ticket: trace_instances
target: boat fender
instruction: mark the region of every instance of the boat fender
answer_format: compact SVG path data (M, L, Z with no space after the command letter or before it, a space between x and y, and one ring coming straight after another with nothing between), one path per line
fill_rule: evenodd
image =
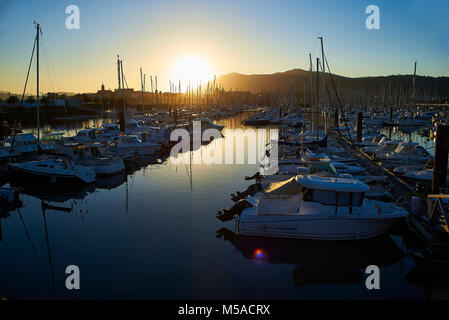
M381 210L380 206L378 206L377 204L373 207L377 208L377 213L380 214L381 214Z
M51 179L51 183L55 183L56 181L56 177L55 176L51 176L50 181Z

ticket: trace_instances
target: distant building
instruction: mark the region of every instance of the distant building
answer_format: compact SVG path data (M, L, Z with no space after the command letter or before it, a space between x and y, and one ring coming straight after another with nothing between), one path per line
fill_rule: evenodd
M62 107L66 106L66 100L64 99L51 99L48 104L50 106L62 106Z
M65 102L66 106L71 107L79 107L81 106L81 102L80 99L70 98L72 99L65 99Z

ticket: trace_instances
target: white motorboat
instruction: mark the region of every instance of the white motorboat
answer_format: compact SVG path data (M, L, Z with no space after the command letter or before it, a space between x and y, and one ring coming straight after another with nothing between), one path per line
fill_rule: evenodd
M382 235L408 215L406 210L394 204L365 199L363 194L369 190L368 186L356 180L331 177L305 176L299 175L285 181L274 183L265 191L263 196L259 198L248 197L247 201L254 206L244 209L240 215L234 217L236 224L236 233L245 235L328 240L343 240L371 238Z
M87 184L95 182L96 178L96 174L94 169L90 167L78 165L72 161L63 159L57 159L55 160L28 161L20 163L9 164L9 170L12 176L30 183L39 183L62 184L85 183Z
M83 142L85 143L90 142L101 141L105 139L104 132L104 128L89 128L85 129L82 129L78 131L74 138L77 142Z
M264 112L255 115L244 120L241 122L245 125L256 125L254 126L261 125L266 125L272 122L274 116L273 112Z
M203 132L204 130L211 129L216 129L220 131L221 131L225 128L224 127L223 125L214 124L209 118L196 118L191 121L197 121L201 123L201 131Z
M417 143L414 142L410 143L406 142L402 142L393 152L381 153L376 153L376 158L381 160L398 161L423 162L429 161L432 157L424 148Z
M103 125L102 123L103 132L104 137L115 138L120 134L120 127L118 124L112 123L108 124L104 123Z
M410 179L415 180L427 182L432 182L433 178L433 169L425 169L421 170L409 170L404 173L404 176ZM449 174L446 179L446 183L449 187Z
M41 139L42 143L38 145L38 139L31 133L27 133L23 134L19 134L14 137L11 137L0 143L0 159L9 157L13 157L25 155L30 154L37 152L39 148L45 151L53 151L55 148L55 143L49 139ZM44 135L43 138L44 138L49 135ZM60 133L57 134L60 135Z
M98 176L107 176L116 175L124 172L125 168L124 162L121 157L105 155L108 145L107 143L100 143L99 142L86 144L78 143L65 143L59 150L59 152L69 157L78 164L94 168L95 172Z
M141 156L145 157L146 156L151 156L161 149L161 145L157 143L148 142L144 142L135 135L121 135L115 143L115 146L111 149L120 154L125 154L127 155L136 153Z
M303 120L302 118L295 113L291 113L286 116L285 116L280 119L280 123L283 124L290 126L299 126L302 124Z
M365 146L362 150L367 153L370 154L376 155L377 154L382 154L392 152L400 145L401 141L399 140L387 140L385 137L381 139L377 145L369 146Z

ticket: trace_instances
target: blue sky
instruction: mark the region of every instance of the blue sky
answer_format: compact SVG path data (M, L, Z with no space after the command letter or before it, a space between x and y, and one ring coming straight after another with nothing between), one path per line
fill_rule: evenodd
M42 74L42 91L96 91L103 81L107 88L116 88L116 54L122 55L128 86L136 88L140 87L139 66L148 75L158 75L160 89L167 90L172 67L179 58L188 55L200 56L209 63L215 75L233 72L247 73L270 73L297 68L308 68L308 53L317 56L321 53L317 36L324 35L326 53L333 72L353 77L373 75L412 74L414 61L418 61L418 75L449 76L449 0L341 1L320 0L310 1L203 1L199 0L181 1L147 1L141 0L119 1L71 1L23 1L0 0L0 90L21 91L24 81L35 34L33 20L40 21L43 31L41 56ZM372 3L380 8L380 30L368 30L365 26L365 8ZM80 8L80 30L65 29L65 7L73 4Z

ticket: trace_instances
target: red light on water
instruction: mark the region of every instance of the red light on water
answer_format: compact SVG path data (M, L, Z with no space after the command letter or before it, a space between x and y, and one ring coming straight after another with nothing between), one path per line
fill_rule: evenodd
M255 249L253 255L254 258L258 258L259 259L264 257L265 255L265 253L263 249L257 248L259 249Z

